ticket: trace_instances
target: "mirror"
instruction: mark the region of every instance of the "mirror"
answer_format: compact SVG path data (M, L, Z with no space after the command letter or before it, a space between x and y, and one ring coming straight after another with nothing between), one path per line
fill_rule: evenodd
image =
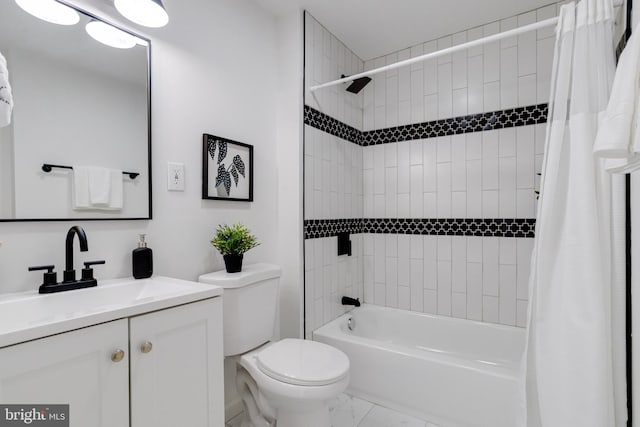
M11 125L0 128L0 221L103 219L151 219L150 162L150 100L149 41L138 37L136 46L126 49L114 48L101 43L90 37L85 28L90 21L99 19L79 10L80 23L69 26L53 24L39 19L22 10L13 0L0 1L0 52L6 59L14 102ZM129 176L118 171L133 172ZM64 166L48 168L42 165Z

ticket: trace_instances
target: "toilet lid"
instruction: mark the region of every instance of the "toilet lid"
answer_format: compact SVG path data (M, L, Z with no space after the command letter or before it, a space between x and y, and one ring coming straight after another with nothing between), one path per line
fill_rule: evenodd
M274 379L290 384L298 385L317 386L335 383L348 375L349 367L349 359L342 351L325 344L309 340L293 339L284 339L271 345L256 355L257 366L265 374Z

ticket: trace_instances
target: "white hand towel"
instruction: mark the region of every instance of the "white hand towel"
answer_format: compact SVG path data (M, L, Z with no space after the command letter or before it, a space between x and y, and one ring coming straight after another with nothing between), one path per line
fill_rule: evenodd
M608 106L601 121L594 146L594 154L601 157L605 158L605 168L611 173L628 173L640 167L640 134L638 130L638 102L640 83L639 79L640 65L640 41L636 32L634 32L622 54L619 60Z
M9 75L7 66L7 62L4 56L0 52L0 128L7 126L11 123L11 116L14 104L11 87L9 81Z
M88 167L89 177L89 195L91 206L103 206L108 207L111 196L111 170L106 168L96 167Z
M121 210L123 207L123 175L121 170L109 169L107 168L73 165L73 208L79 210L84 210L88 209L97 210Z
M73 165L73 178L72 182L73 194L73 209L89 209L91 206L89 195L89 169L88 167Z

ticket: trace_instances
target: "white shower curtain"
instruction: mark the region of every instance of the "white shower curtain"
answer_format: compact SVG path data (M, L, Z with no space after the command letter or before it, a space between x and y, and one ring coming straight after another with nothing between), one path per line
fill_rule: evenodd
M593 149L600 114L606 109L615 71L613 32L614 14L612 0L583 0L577 4L573 2L562 7L558 25L545 152L530 280L530 305L527 347L523 365L525 400L520 425L530 427L607 427L622 426L626 418L624 406L616 403L617 394L625 389L614 383L614 357L619 357L612 349L614 323L619 321L619 316L612 320L612 306L620 303L611 296L616 292L613 283L620 284L620 273L612 268L612 242L613 238L612 217L613 202L620 203L618 179L613 187L611 177L604 171L601 160L594 158Z

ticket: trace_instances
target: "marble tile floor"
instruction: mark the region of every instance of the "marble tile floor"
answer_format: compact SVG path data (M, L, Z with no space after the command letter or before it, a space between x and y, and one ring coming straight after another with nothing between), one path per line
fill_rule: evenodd
M332 427L439 427L436 425L398 412L346 394L340 394L330 405ZM227 427L240 427L240 415L234 418L227 423Z

